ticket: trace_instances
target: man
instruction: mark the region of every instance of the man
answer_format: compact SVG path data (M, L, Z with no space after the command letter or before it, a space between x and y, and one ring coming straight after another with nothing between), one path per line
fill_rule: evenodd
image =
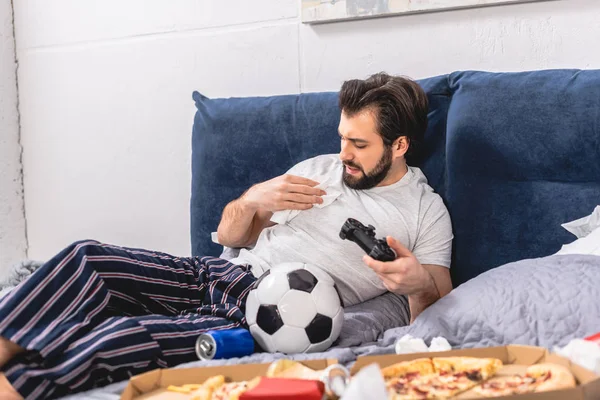
M451 290L449 270L451 251L452 233L449 215L441 199L426 183L426 179L418 168L407 167L406 156L414 156L415 146L422 140L427 124L427 97L416 83L404 78L378 74L364 81L352 80L344 83L340 91L339 104L342 111L339 126L341 149L339 155L325 155L301 162L284 175L256 185L226 207L218 231L219 243L229 247L255 247L251 250L244 250L231 262L252 265L252 271L258 276L272 266L288 261L300 261L316 265L329 273L339 286L345 305L355 304L389 291L407 295L412 319L433 302ZM365 225L372 224L378 236L388 236L387 241L400 257L392 263L377 262L369 257L354 243L340 240L338 233L347 217L356 218Z
M75 243L61 252L0 301L0 398L52 398L125 379L134 374L160 367L168 367L195 360L194 344L198 335L209 329L245 326L244 303L252 283L267 269L287 261L310 262L327 271L337 283L346 306L378 296L387 290L407 296L412 318L452 289L449 272L452 232L448 213L439 196L433 193L419 169L407 166L406 160L423 136L427 123L427 98L418 84L404 78L378 74L364 80L345 81L340 92L341 119L339 129L341 148L339 156L326 155L307 160L293 167L287 174L253 186L226 207L218 231L219 242L230 247L245 247L233 262L209 257L178 258L163 253L114 246L89 240ZM355 243L339 240L338 231L348 216L373 225L399 256L393 262L379 262L368 257Z

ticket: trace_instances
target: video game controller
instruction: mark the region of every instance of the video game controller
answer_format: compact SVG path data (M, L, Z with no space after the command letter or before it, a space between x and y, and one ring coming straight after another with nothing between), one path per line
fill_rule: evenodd
M348 218L342 227L339 234L340 238L344 240L346 239L354 242L360 246L368 255L374 259L381 261L393 261L397 256L393 249L390 248L385 239L375 239L375 228L371 225L365 226L357 220L352 218Z

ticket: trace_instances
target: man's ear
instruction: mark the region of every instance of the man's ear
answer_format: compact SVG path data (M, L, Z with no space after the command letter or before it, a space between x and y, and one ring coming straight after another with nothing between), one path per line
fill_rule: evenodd
M406 136L401 136L395 140L392 146L393 151L395 156L400 157L404 156L408 150L410 142L410 139Z

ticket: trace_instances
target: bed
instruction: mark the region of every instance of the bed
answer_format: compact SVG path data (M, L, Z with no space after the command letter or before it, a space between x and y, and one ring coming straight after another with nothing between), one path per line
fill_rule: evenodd
M410 326L392 327L402 323L400 319L394 322L389 313L393 311L393 301L380 301L375 303L389 309L364 305L348 310L346 314L346 325L338 343L334 347L323 353L290 355L261 353L237 359L192 362L176 367L181 368L263 362L267 362L284 357L289 357L298 360L317 358L336 358L349 367L358 356L391 353L396 340L407 334L424 339L428 345L434 337L441 336L446 338L454 348L482 347L509 344L524 344L541 346L552 350L555 346L565 346L572 338L582 338L600 330L600 296L597 291L600 286L600 256L590 255L553 255L510 263L486 272L464 284L426 310ZM70 400L79 399L117 400L128 382L120 382L106 387L65 397Z
M493 73L478 71L462 71L421 80L430 102L429 123L419 164L432 186L443 198L453 220L454 240L451 272L455 290L422 313L409 327L405 297L387 294L346 310L344 328L338 342L325 353L291 355L295 359L334 357L349 365L360 355L393 352L396 339L408 334L429 341L443 335L453 347L477 347L515 343L551 348L600 331L600 256L589 254L557 254L561 247L578 239L560 225L590 214L600 202L600 71L551 70L514 73ZM197 108L192 137L191 247L193 255L227 256L223 248L211 241L211 233L216 229L223 207L253 184L284 173L291 165L314 155L338 152L337 126L339 118L336 92L249 98L210 99L195 91L193 97ZM193 362L180 367L272 361L285 355L259 353L239 359ZM117 399L127 382L123 382L64 398Z

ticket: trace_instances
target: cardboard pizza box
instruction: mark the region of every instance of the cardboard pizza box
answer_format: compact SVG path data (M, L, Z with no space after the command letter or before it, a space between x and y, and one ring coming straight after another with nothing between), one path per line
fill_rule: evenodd
M246 364L210 367L185 368L177 369L157 369L132 377L121 396L121 400L178 400L189 399L189 397L179 393L167 390L169 385L179 386L187 384L200 384L212 376L223 375L230 381L247 381L259 376L265 375L270 363L264 364ZM333 364L337 364L337 360L333 359L298 361L302 364L314 370L322 370Z
M508 345L508 346L454 350L443 352L437 352L415 353L398 355L394 354L374 356L362 356L358 358L351 370L352 375L356 374L360 369L375 362L382 368L400 362L425 357L446 357L455 356L478 357L491 357L500 359L505 364L497 376L524 372L527 366L546 362L558 364L566 367L572 372L577 382L577 386L571 389L510 396L495 397L495 399L528 400L593 400L600 399L600 376L591 371L572 363L567 359L551 353L547 349L539 347L518 345ZM478 396L470 394L464 394L455 398L460 399L472 399Z

